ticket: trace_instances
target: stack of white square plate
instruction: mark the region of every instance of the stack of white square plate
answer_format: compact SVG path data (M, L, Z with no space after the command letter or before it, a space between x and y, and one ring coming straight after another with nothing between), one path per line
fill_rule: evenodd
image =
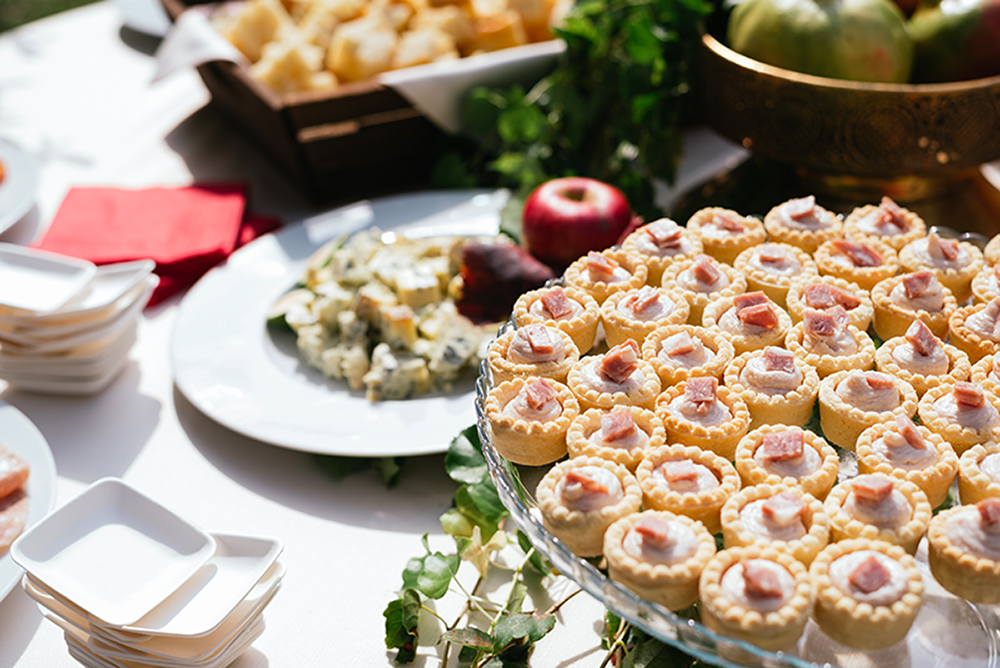
M229 664L264 631L262 612L279 587L286 568L278 559L283 545L275 539L206 532L119 480L105 477L25 532L11 547L11 558L26 571L21 583L25 591L40 607L44 615L63 629L69 652L82 665L106 668L128 666L220 668Z
M12 244L0 243L0 377L17 389L60 394L91 394L101 391L114 380L127 363L128 353L136 338L137 321L160 279L152 273L156 263L148 260L97 266L90 262Z

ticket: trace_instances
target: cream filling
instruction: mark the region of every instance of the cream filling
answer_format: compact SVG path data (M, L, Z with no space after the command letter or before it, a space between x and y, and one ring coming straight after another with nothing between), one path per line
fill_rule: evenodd
M549 422L557 419L562 415L563 407L555 397L537 408L530 407L526 397L526 390L523 388L516 396L504 406L502 414L510 417L522 419L531 422Z
M842 401L863 411L870 412L885 412L892 411L900 405L900 399L899 392L894 385L884 389L872 389L866 381L862 373L850 374L836 386L835 392Z
M763 613L773 612L784 606L792 597L795 591L795 579L788 570L779 564L768 560L756 559L755 561L765 567L776 575L782 591L781 596L769 597L762 597L750 595L747 591L743 574L744 568L740 562L729 567L723 575L720 583L721 589L726 598L738 606Z
M761 252L775 249L770 249L766 245L759 248L757 252L753 253L750 258L748 264L758 270L771 275L792 277L800 274L802 270L801 264L795 255L783 249L778 251L784 256L785 260L783 264L773 263L766 263L761 260Z
M614 473L605 468L592 466L585 466L572 469L586 475L606 488L608 492L588 491L581 483L568 482L565 477L560 480L555 491L565 507L582 512L591 512L620 502L624 497L624 490L620 480Z
M835 217L815 207L811 215L805 216L798 218L792 218L787 211L787 207L781 206L778 212L778 218L782 224L789 228L798 230L809 231L819 231L830 228L835 225L836 221Z
M889 431L881 438L876 439L871 445L873 452L881 459L885 461L895 468L910 470L918 470L927 468L935 464L939 458L938 451L927 441L925 449L915 448L906 441L898 432Z
M791 373L779 370L769 370L763 358L758 355L750 358L742 370L739 377L741 383L746 387L759 393L771 396L788 394L797 390L803 381L803 375L797 363Z
M604 438L602 429L598 429L591 434L587 439L589 444L594 447L603 447L627 450L644 449L648 447L649 441L649 435L637 425L631 433L620 438L609 441Z
M696 249L692 241L684 235L681 236L678 245L670 247L664 248L659 247L648 234L642 234L637 237L635 244L635 248L643 254L652 256L665 257L670 257L680 255L691 255Z
M814 354L836 356L848 356L857 352L859 347L856 339L847 327L843 327L833 335L828 337L816 336L806 333L803 342L805 348Z
M664 544L659 542L647 539L633 528L628 531L623 538L622 545L625 552L639 561L653 564L672 565L681 563L692 557L696 553L698 546L698 538L694 531L684 523L680 522L649 518L642 518L640 522L653 524L658 528L666 530L668 539Z
M889 296L892 303L901 308L907 310L917 311L921 310L932 313L941 311L944 307L944 292L940 289L933 290L922 296L912 299L908 297L901 280L891 291Z
M762 447L756 450L753 458L756 464L769 474L799 479L809 476L822 467L822 459L819 451L804 443L802 456L793 459L777 460L770 460L764 457Z
M675 305L673 301L658 294L656 300L644 308L638 311L632 309L630 305L631 300L627 298L620 300L616 308L620 315L627 319L643 322L648 322L658 320L669 316L675 309Z
M858 268L849 256L840 252L833 252L828 255L828 260L834 267L845 270L852 270Z
M905 342L894 348L891 354L894 361L902 368L914 374L927 376L934 375L944 375L948 373L950 366L950 361L943 347L939 346L929 355L923 355L917 352L911 343Z
M697 337L692 337L694 344L692 351L681 355L671 355L666 352L665 348L669 349L673 345L669 343L676 337L684 336L681 334L677 334L664 340L661 344L661 348L658 354L658 358L664 363L672 367L679 368L691 369L703 366L715 360L716 354L706 346Z
M925 237L911 243L914 253L922 265L932 267L943 269L960 269L966 266L971 262L971 258L966 249L959 245L957 255L954 260L948 260L942 257L936 257L931 254L928 247L929 241L929 237Z
M877 208L858 220L856 224L858 231L868 234L886 237L897 236L908 233L908 230L901 230L893 224L884 220L884 215L882 210Z
M591 281L595 283L599 282L610 284L628 282L632 277L631 272L623 267L619 266L613 268L611 277L607 280L602 279L600 280L594 280L591 276Z
M718 278L712 283L705 283L696 278L693 268L688 268L678 273L675 280L680 287L693 292L704 293L712 293L722 290L730 285L729 277L720 269Z
M559 361L565 358L566 352L564 342L559 332L554 330L548 333L553 349L550 353L539 353L533 350L527 336L527 328L521 328L513 338L507 350L507 357L511 362L519 364L533 364Z
M571 309L568 313L554 318L545 307L541 299L535 300L528 309L530 314L538 318L559 321L574 319L584 312L584 307L575 300L567 298L568 305Z
M599 370L601 359L596 357L594 361L584 366L582 370L581 379L587 386L596 391L602 393L628 392L642 386L645 380L641 367L637 367L635 371L622 383L617 383L601 374Z
M980 408L959 407L953 393L949 392L933 402L934 409L942 417L964 428L975 430L987 428L995 424L998 418L997 410L988 401Z
M801 518L797 518L788 524L783 526L767 518L762 511L766 499L761 499L749 503L741 509L739 514L741 523L745 529L758 536L776 541L792 541L804 537L808 532Z
M980 471L995 482L1000 482L1000 453L994 453L986 455L979 465Z
M1000 342L1000 338L997 334L997 314L991 303L990 305L973 313L966 318L965 323L966 327L981 337L988 340L996 342Z
M839 557L831 562L828 571L831 582L838 589L857 601L874 606L890 606L901 599L909 590L909 579L907 569L896 560L880 552L872 550L859 550ZM858 567L873 555L889 573L890 579L885 585L871 592L866 593L851 585L850 576Z
M677 418L706 427L712 427L720 425L732 419L732 414L728 407L720 401L714 400L707 410L699 410L700 406L694 402L690 402L682 395L669 402L668 411Z
M748 325L743 323L740 319L734 306L724 312L719 318L716 325L723 331L736 336L754 336L771 331L771 329L755 325Z
M984 527L978 509L971 506L956 513L948 519L946 532L950 541L974 556L1000 562L1000 527L989 530Z
M694 480L679 480L669 481L666 476L663 465L656 467L653 472L653 480L657 486L666 488L673 492L684 494L696 494L718 488L721 484L715 474L706 466L692 462L697 475Z
M880 501L876 502L870 502L862 501L853 491L848 494L842 508L849 514L860 521L883 530L897 530L912 519L913 509L904 494L897 489L893 489L889 495Z

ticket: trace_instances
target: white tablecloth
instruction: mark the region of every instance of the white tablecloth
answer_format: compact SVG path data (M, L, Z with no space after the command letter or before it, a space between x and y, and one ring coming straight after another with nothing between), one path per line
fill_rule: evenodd
M175 390L167 352L179 298L144 313L128 367L109 389L91 398L57 397L13 391L0 380L0 397L25 413L41 430L53 451L58 471L58 504L64 504L97 479L117 475L208 530L280 537L287 571L282 588L265 613L266 631L234 665L238 668L390 665L392 654L385 651L383 609L395 595L406 560L422 554L421 535L429 531L442 549L453 551L450 540L442 537L438 516L448 508L456 486L446 477L441 455L408 459L398 487L388 491L374 471L336 480L322 470L311 455L268 445L234 434L205 417ZM312 212L309 205L256 150L205 106L209 97L195 71L181 72L153 85L155 40L124 29L117 6L104 2L51 17L0 36L0 137L16 143L39 159L41 170L36 209L0 237L2 241L27 243L41 235L71 185L109 185L132 187L187 184L195 180L246 179L252 183L252 208L293 219ZM67 654L61 631L42 617L33 603L18 587L0 603L0 667L51 668L77 665ZM587 596L578 596L561 611L558 629L537 646L533 666L597 665L603 657L598 636L602 607ZM687 180L696 179L732 158L734 150L710 136L697 134L691 138L692 153L704 159L685 170ZM438 665L434 648L423 648L415 665Z

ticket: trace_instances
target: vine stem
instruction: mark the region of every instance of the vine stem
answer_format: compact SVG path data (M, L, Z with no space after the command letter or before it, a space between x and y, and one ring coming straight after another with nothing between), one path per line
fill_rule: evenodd
M605 668L612 658L619 647L624 647L623 640L625 635L631 627L630 623L624 620L622 620L621 626L613 641L610 645L609 651L600 665L599 668Z
M474 603L473 597L486 578L484 575L480 575L470 593L466 593L459 582L455 580L456 585L466 594L467 600L461 612L451 624L447 624L445 620L435 613L436 617L446 624L446 631L454 630L460 622L470 610ZM447 641L442 657L442 666L447 666L450 650L452 643Z

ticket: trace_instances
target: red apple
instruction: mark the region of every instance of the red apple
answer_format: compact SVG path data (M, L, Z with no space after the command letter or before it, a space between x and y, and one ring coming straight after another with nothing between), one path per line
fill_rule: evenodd
M597 180L585 177L566 177L548 181L537 187L526 199L522 216L522 231L525 247L535 257L557 270L561 270L581 256L592 250L602 250L615 244L632 219L631 207L626 196L618 188Z

